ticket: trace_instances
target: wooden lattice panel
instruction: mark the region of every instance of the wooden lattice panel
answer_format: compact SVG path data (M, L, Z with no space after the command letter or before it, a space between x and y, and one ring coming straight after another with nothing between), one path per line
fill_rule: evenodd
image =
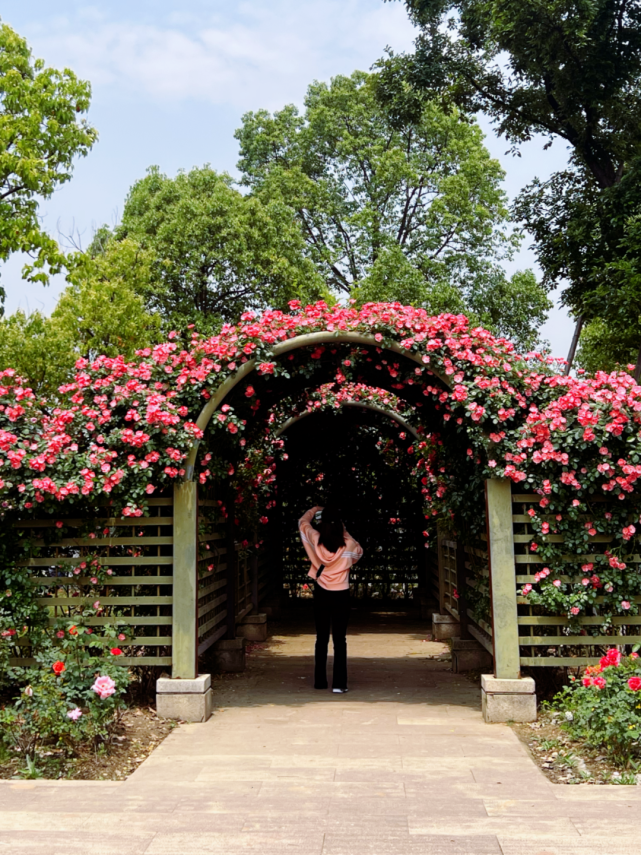
M579 616L576 620L583 634L579 634L572 628L567 615L549 615L541 606L533 605L524 597L517 597L520 653L521 666L562 666L577 667L588 664L596 664L608 646L626 644L641 644L641 636L638 629L641 624L641 616L614 616L607 634L593 630L603 625L605 619L597 614ZM535 537L528 512L532 507L545 519L553 520L553 516L540 513L539 495L514 493L512 497L516 580L518 588L527 583L533 583L535 574L545 560L530 551L529 545ZM563 560L567 565L595 562L613 539L606 535L596 535L589 538L590 552L582 555L564 555ZM556 574L562 581L579 580L582 575L575 572L573 576L566 574ZM564 543L563 535L546 535L549 542ZM630 563L641 564L641 556L635 555ZM603 597L597 597L595 603L597 609L603 602ZM641 596L633 597L635 603L641 603ZM591 501L605 502L609 500L599 498Z
M132 629L135 635L122 644L126 654L116 660L123 665L171 665L173 572L173 502L171 498L149 499L149 515L141 518L110 517L96 512L92 517L68 518L63 516L21 521L17 526L28 556L19 562L29 573L38 601L48 612L50 625L66 620L91 627L119 623ZM91 583L91 561L97 561L102 570L97 576L112 571L99 586ZM14 665L31 665L27 641L23 655L11 660ZM83 610L91 610L92 614L83 617Z

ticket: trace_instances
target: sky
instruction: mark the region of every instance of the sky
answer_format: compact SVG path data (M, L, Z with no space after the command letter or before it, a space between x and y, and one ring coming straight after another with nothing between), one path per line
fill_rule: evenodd
M265 108L273 111L288 103L301 104L310 82L370 68L389 46L396 52L411 51L415 34L402 3L377 0L180 0L129 0L113 0L100 6L69 0L3 0L2 20L27 39L35 55L56 68L68 67L92 84L93 95L88 120L99 131L99 140L87 157L77 160L73 178L40 206L45 228L56 237L87 246L96 227L117 224L128 189L153 164L169 175L208 163L217 170L236 174L237 144L233 134L245 112ZM488 121L481 119L489 151L500 160L506 173L505 190L511 199L533 176L545 177L565 164L567 152L558 142L546 152L540 139L521 147L521 158L506 153L509 145L494 134ZM7 291L6 311L51 311L65 282L59 276L47 287L21 281L22 259L15 257L0 268L2 282ZM564 311L556 306L542 332L555 355L566 356L574 326ZM517 257L507 265L509 271L537 266L527 238Z

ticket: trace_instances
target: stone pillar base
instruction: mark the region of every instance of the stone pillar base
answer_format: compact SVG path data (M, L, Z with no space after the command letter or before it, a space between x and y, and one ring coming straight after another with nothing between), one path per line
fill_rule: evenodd
M482 700L482 707L483 717L486 722L522 722L535 721L537 717L537 709L534 679L528 677L517 679L502 679L486 674L481 676Z
M215 643L212 650L212 658L216 672L233 673L245 671L246 663L246 657L245 652L246 642L245 638L224 639Z
M432 613L432 635L433 639L438 641L445 640L458 636L460 633L460 623L452 616L448 614L444 615L436 613Z
M237 629L237 635L251 641L265 641L267 638L267 614L248 615L243 618L242 622Z
M455 637L451 638L452 660L452 671L455 673L474 670L487 670L491 668L493 664L493 657L480 643L473 639L463 639Z
M159 678L157 682L157 713L160 718L173 719L190 722L205 722L210 718L213 708L213 693L211 687L211 675L205 674L193 679L185 679Z

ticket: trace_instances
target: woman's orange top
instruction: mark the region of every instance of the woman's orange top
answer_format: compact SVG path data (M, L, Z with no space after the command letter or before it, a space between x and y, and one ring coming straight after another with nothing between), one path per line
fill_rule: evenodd
M314 515L320 508L316 506L305 513L298 522L299 531L304 547L312 565L308 575L315 580L320 566L324 565L323 571L317 583L326 590L344 590L349 588L349 574L351 566L359 560L363 553L361 546L345 531L345 545L333 553L318 543L320 534L311 524Z

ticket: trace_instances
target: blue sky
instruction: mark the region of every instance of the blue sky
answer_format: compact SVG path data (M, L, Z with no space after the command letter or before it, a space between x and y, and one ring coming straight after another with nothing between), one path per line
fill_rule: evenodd
M273 110L291 102L301 104L308 84L315 79L327 80L334 75L369 68L389 44L397 52L411 49L414 33L401 2L385 3L380 0L248 0L244 2L148 0L113 0L101 6L67 0L3 0L2 19L27 38L35 54L54 67L69 67L93 84L93 96L89 119L99 132L99 141L87 157L78 161L73 179L41 206L45 226L54 236L72 234L86 247L96 226L117 223L128 188L154 163L168 174L208 162L217 169L234 173L238 150L233 135L244 112L264 107ZM505 188L511 198L534 175L545 176L565 163L566 152L558 143L546 153L537 139L521 149L521 159L506 155L507 143L496 138L485 121L488 148L506 170ZM64 282L60 278L47 288L21 281L21 259L15 258L2 267L2 280L7 292L7 312L17 309L51 311ZM543 332L557 355L566 355L573 326L563 311L555 309ZM510 268L533 266L533 256L526 243Z

